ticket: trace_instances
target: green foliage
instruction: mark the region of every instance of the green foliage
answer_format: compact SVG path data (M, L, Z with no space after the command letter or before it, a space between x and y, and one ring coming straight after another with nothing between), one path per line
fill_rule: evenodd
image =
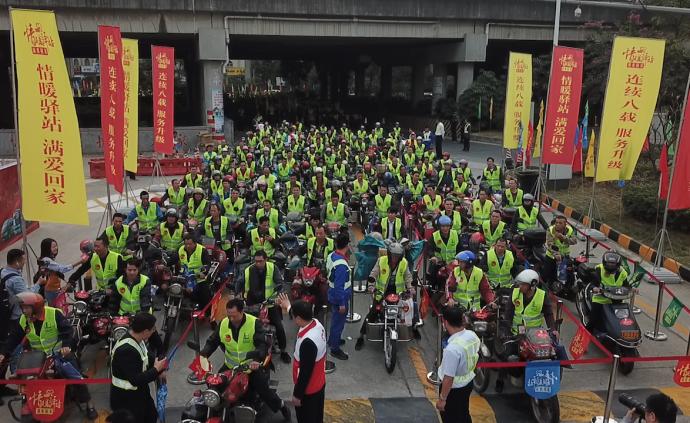
M622 195L624 209L626 214L638 220L651 224L656 221L659 226L661 223L665 202L658 199L658 178L650 175L649 172L641 172L646 176L650 177L638 178L637 182L626 185ZM668 218L668 230L690 233L690 210L682 211L670 211Z
M455 113L457 109L457 104L454 98L441 98L436 103L434 111L435 115L443 119L451 119Z
M506 83L505 79L499 79L493 72L482 70L469 88L462 93L458 101L457 108L460 118L468 118L474 127L477 121L478 109L478 105L481 100L481 128L489 128L490 106L491 98L493 98L493 121L490 126L493 128L499 128L503 126L503 120L505 97Z

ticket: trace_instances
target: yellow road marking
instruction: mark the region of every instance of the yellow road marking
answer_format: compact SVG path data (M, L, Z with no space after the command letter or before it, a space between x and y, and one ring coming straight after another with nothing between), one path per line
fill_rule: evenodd
M94 420L89 420L88 418L84 418L83 421L85 423L106 423L106 419L110 414L111 413L107 410L98 410L98 417Z
M494 412L492 408L488 402L484 397L477 395L471 395L470 398L470 412L472 419L473 423L497 423Z
M425 394L428 399L433 402L438 398L438 393L437 388L433 386L428 382L426 378L428 371L419 351L416 347L409 347L408 350L409 356L413 365L418 378L422 384L424 388Z
M353 422L362 423L375 423L375 418L372 406L368 399L350 399L346 400L326 400L324 410L324 423L349 423Z
M682 411L683 415L687 415L690 414L690 389L676 386L675 387L657 388L656 389L672 398L676 404Z
M605 402L597 395L590 391L584 391L580 392L559 392L558 397L560 405L560 417L561 421L574 422L590 422L593 415L601 414L604 410Z
M94 199L93 201L98 204L98 205L102 207L107 208L107 204L104 202L98 199Z

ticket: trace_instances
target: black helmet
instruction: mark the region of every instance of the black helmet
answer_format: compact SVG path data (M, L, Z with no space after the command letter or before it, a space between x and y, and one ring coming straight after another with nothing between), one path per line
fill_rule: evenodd
M618 271L621 265L622 261L622 257L617 252L609 251L603 254L602 260L603 266L606 271L610 273L614 273Z
M174 208L168 208L165 214L166 218L169 217L173 217L178 218L178 214L176 209Z

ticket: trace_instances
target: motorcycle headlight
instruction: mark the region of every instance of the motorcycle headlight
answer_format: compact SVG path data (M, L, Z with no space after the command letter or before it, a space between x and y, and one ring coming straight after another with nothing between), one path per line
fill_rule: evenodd
M386 316L390 317L394 317L397 316L398 312L398 308L396 307L389 307L391 308L386 308Z
M477 321L473 323L473 328L474 332L478 333L482 333L486 332L487 328L487 322L485 321Z
M219 405L221 400L220 396L216 391L212 390L209 389L202 392L202 396L204 401L204 404L209 407L213 408Z
M178 283L173 283L169 288L171 294L176 295L180 295L182 292L182 285Z
M85 314L87 311L88 307L86 302L82 301L76 301L73 305L73 312L76 314Z
M627 308L623 308L621 309L616 309L614 312L615 316L619 319L624 319L629 317L629 312Z
M118 341L124 336L128 333L128 328L124 326L119 326L115 328L114 328L112 332L112 336L113 338L116 342Z
M311 287L313 285L314 281L314 279L304 279L303 284L307 287Z

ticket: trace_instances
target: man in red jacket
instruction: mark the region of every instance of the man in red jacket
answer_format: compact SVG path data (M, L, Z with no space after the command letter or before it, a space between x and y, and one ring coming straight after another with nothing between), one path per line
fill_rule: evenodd
M286 294L280 294L279 302L284 311L291 314L299 328L296 341L293 363L293 381L295 385L293 392L293 397L292 401L295 408L298 423L322 423L324 416L325 386L325 374L326 356L328 349L325 330L319 321L313 318L313 305L299 299L292 306Z

